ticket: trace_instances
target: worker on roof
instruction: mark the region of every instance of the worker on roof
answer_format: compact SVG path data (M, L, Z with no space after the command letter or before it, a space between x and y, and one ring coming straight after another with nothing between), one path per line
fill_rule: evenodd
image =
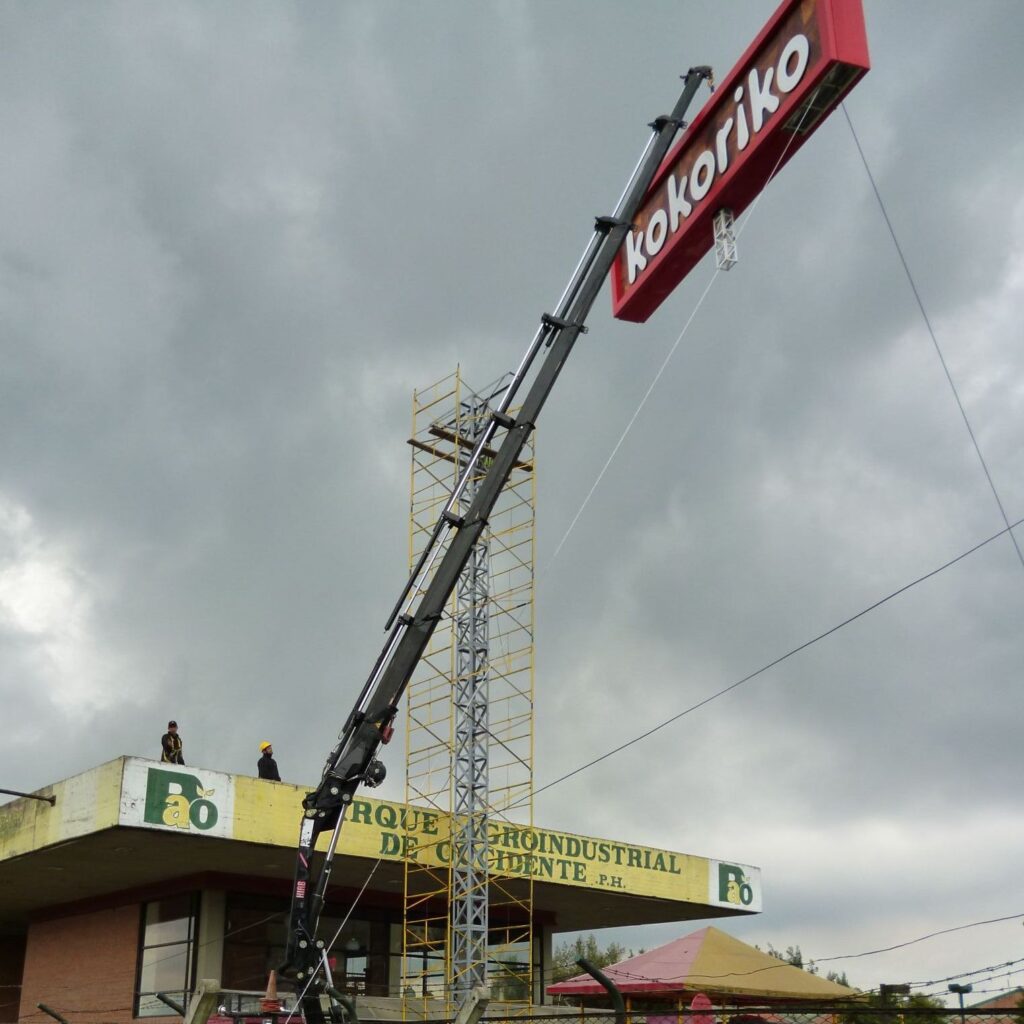
M170 720L167 727L167 731L162 737L161 742L162 752L160 761L180 765L185 765L182 752L183 745L182 740L177 731L178 727L175 720Z
M261 755L257 766L259 779L262 779L281 782L281 780L277 765L273 755L273 750L272 745L269 741L265 741L260 744Z

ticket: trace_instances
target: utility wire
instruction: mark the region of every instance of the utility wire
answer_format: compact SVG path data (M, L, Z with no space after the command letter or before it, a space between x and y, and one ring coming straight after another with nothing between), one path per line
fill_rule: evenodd
M808 957L805 963L817 965L826 962L861 958L901 949L939 936L972 928L1024 918L1024 912L1007 916L977 921L932 932L907 941L890 946L855 953L818 958ZM699 974L700 979L720 979L747 976L789 965L784 959L779 962L744 972L730 972L719 975ZM689 976L689 972L683 975L651 977L615 969L616 975L642 981L661 982L681 980ZM1023 961L1011 961L1005 964L995 965L972 972L966 972L950 976L952 978L959 978L1005 966ZM937 982L925 982L916 984L932 985ZM942 981L951 979L938 979Z
M997 532L951 559L895 590L814 637L795 647L747 675L614 748L534 790L531 798L510 804L503 809L505 813L526 805L533 796L552 788L645 739L669 725L712 702L835 633L899 596L972 555L1008 532L1008 528ZM447 836L416 847L421 854L447 841ZM831 957L813 961L817 963L845 957ZM1014 528L1024 523L1023 518L1010 525ZM993 921L1008 920L1021 915L1014 915L1009 918L998 918ZM508 826L524 827L508 820Z
M670 348L661 365L611 451L576 513L556 547L544 571L546 575L590 501L593 495L625 440L687 332L709 292L721 273L717 266L715 271L693 309L683 328Z
M805 962L809 968L825 961L835 961L839 959L852 959L898 949L952 932L1024 918L1024 913L1018 913L1005 918L997 918L987 921L977 921L930 933L900 944L882 949L872 949L857 953L848 953L841 956L824 956L819 959L808 957ZM945 978L937 978L933 981L915 981L908 983L915 987L935 985L958 978L966 978L1018 964L1024 963L1024 957L1002 964L995 964L972 971L963 971ZM731 978L741 978L787 966L798 967L780 958L777 964L771 964L749 971L731 971L726 974L700 974L698 978L705 980ZM681 981L691 974L651 976L623 970L611 964L610 968L616 977L627 978L636 981L662 982ZM981 981L990 981L997 977L1007 977L1019 973L1019 969L1003 975L994 975Z
M534 791L534 796L638 742L671 723L738 687L874 609L967 556L1005 533L1009 535L1023 567L1024 558L1013 531L1024 519L1011 524L987 466L908 265L845 104L841 104L862 161L926 326L1003 519L1005 528L973 548L929 573L917 579L834 627L709 697L672 717L644 733ZM615 445L582 503L556 547L545 571L545 575L564 545L686 333L720 272L716 270ZM738 233L746 227L762 195L762 190L746 215ZM768 180L773 177L785 156L784 151Z
M935 333L878 187L845 104L840 103L862 162L911 289L960 412L974 448L1023 569L1024 555L1012 531L1006 511L988 467Z
M285 912L275 912L254 922L226 932L221 936L210 939L203 943L194 943L191 948L198 949L204 946L223 941L224 939L267 923L272 920L285 916ZM62 1009L61 1013L103 1013L126 1012L134 1010L134 1006L127 1007L109 1007L98 1009ZM176 952L150 962L148 966L154 966L183 956L183 952ZM26 1020L32 1017L42 1017L47 1015L39 1011L20 1016L18 1020ZM0 985L0 988L23 988L23 985ZM0 1008L19 1004L15 1003L0 1004ZM183 942L182 946L188 945Z
M585 509L670 362L713 286L723 271L717 266L713 274L636 408L615 444L582 503L556 547L542 575L546 575ZM808 102L799 122L791 135L778 159L736 231L737 241L742 234L760 202L766 188L784 161L794 140L799 137L804 120L813 108L817 93L817 89Z
M205 946L220 942L225 939L268 923L273 920L284 916L284 912L274 912L256 921L229 931L225 932L223 936L217 936L202 942L193 942L190 948L197 950ZM185 958L187 949L183 948L160 958L148 962L147 966L155 967L160 964L171 960ZM177 944L183 947L188 947L188 943L183 941ZM107 1012L105 1011L89 1011L93 1012Z
M374 864L327 947L326 952L330 952L345 926L383 858L378 858ZM204 945L213 942L219 942L226 938L284 916L285 912L276 912L255 922L227 932L223 936L209 940ZM62 1013L76 1014L81 1013L103 1013L126 1012L134 1007L106 1007L98 1009L62 1009ZM306 986L286 1019L285 1024L289 1024L314 978L317 972L313 972ZM151 966L181 956L180 952L152 962ZM18 1020L25 1020L31 1017L46 1016L40 1012L22 1015ZM19 988L23 986L5 986L0 987ZM3 1005L17 1005L12 1003Z
M908 983L913 987L927 987L959 979L997 970L1019 964L1024 963L1024 957L970 971L960 972L946 977L925 981ZM1011 971L1010 975L1018 971Z
M837 960L852 959L879 954L905 948L930 939L936 937L977 927L1019 919L1024 917L1024 912L990 919L982 920L931 932L917 938L886 947L866 951L858 954L833 956L813 959L815 963L829 962ZM1024 520L1019 520L1014 526L1020 525Z
M324 951L324 957L328 954L337 940L373 876L384 858L378 857L357 894L351 904L341 923ZM290 1024L293 1017L300 1007L310 987L322 968L323 964L323 958L317 968L310 972L310 976L285 1020L284 1024Z
M1012 530L1024 522L1021 518L1011 524L949 369L847 108L843 102L842 108L856 146L897 253L973 445L1002 517L1005 528L935 569L921 576L833 627L632 739L534 791L535 795L553 787L650 736L683 717L726 694L834 633L915 586L957 563L1008 532L1023 568L1024 555ZM673 357L721 271L716 269L662 363L552 555L551 562L557 557ZM983 925L1016 919L1024 915L1017 914L936 931L903 943L859 953L809 959L814 964L838 960L859 958L897 950L937 936ZM382 860L378 858L326 949L330 952ZM1023 958L934 981L911 983L923 987L1024 962ZM736 977L764 972L786 964L781 960L778 965L770 965L750 971L703 977ZM686 975L653 979L620 970L620 976L643 980L676 981ZM742 233L762 196L762 190L741 224L737 237ZM64 1010L68 1013L90 1012L95 1013L116 1012L129 1008L117 1007L97 1010ZM236 931L243 931L282 915L275 914ZM788 145L767 180L773 178L789 149ZM315 976L314 972L296 1003L297 1008ZM294 1007L284 1023L289 1024L295 1012ZM998 977L1008 977L1017 972L1011 971ZM179 953L163 959L173 959Z
M542 575L546 575L579 520L662 376L702 306L712 287L722 272L717 266L690 314L608 456L580 506L558 543ZM804 119L812 108L816 92L805 109L801 119L771 171L765 180L765 186L772 180L786 157L794 139L798 137ZM754 213L764 193L761 189L742 221L735 236L740 237ZM522 759L488 729L484 730L489 735L507 749L522 763ZM528 800L512 804L509 810L529 802L533 796L554 784L554 782L540 790L535 790Z
M534 796L588 769L645 739L662 729L752 680L797 654L807 649L916 586L966 558L1023 523L1023 517L941 565L920 576L823 632L788 651L747 675L592 760L534 790Z
M987 1014L983 1015L979 1011L979 1006L967 1006L965 1010L966 1015L976 1018L972 1024L981 1024L991 1016L998 1022L1005 1022L1007 1014L1005 1009L989 1010ZM1005 987L985 989L973 989L972 994L976 996L996 993L1003 994L1007 991ZM929 997L949 995L947 990L937 990L930 993L921 993ZM960 1011L955 1007L947 1008L949 1016L954 1019L959 1016Z
M989 990L974 988L973 986L1012 977L1020 974L1022 969L1018 967L1012 970L1002 973L991 974L980 978L976 977L972 985L972 991L979 993L993 990ZM938 987L926 992L919 993L927 996L940 995L945 995L949 988ZM953 977L963 977L966 975L955 975ZM936 982L936 986L942 983Z
M836 960L860 958L907 947L938 936L986 925L1024 918L1024 912L1008 916L977 921L925 934L914 939L891 946L850 954L819 958L808 958L807 963L812 964ZM1023 958L971 971L963 972L930 982L912 982L915 986L936 984L956 978L969 977L983 972L1024 962ZM333 945L382 859L378 859L341 925L331 941ZM109 1007L100 1009L63 1009L62 1013L109 1013L127 1011L131 1007ZM722 978L743 976L787 965L786 961L780 960L778 964L747 972L734 972L718 976L701 975L705 978L717 977ZM621 971L615 973L637 979L666 981L677 980L687 976L650 978L642 975ZM556 968L541 973L546 977L553 977ZM25 1014L21 1019L44 1015L40 1013ZM1005 977L1019 972L1011 971ZM995 978L981 979L987 981ZM0 1004L6 1006L16 1004Z
M921 576L833 627L632 739L534 791L535 795L553 787L650 736L683 717L726 694L834 633L915 586L965 558L1008 532L1023 568L1024 556L1013 531L1024 519L1011 524L949 369L847 108L843 102L842 108L859 154L908 281L1006 528L935 569ZM721 271L717 267L683 327L662 363L552 555L551 562L557 557L673 357ZM810 959L815 964L837 960L858 958L892 951L944 934L1024 916L1017 914L942 930L902 943L860 953ZM381 862L379 857L327 947L328 953L332 948ZM786 964L781 960L779 965L771 965L752 971L710 977L734 977L762 972ZM736 234L742 233L762 196L761 191ZM129 1008L117 1007L98 1010L66 1010L67 1013L94 1012L115 1012ZM960 978L993 970L991 966L950 976ZM236 930L243 931L282 915L274 914L263 920ZM951 979L911 983L922 988ZM788 149L788 145L767 180L773 178ZM646 980L643 976L621 971L621 976ZM994 966L1003 967L1021 963L1023 959ZM312 981L312 976L303 991L303 997ZM284 1023L289 1024L294 1008ZM999 977L1006 977L1018 972L1012 971ZM659 978L664 981L677 979Z

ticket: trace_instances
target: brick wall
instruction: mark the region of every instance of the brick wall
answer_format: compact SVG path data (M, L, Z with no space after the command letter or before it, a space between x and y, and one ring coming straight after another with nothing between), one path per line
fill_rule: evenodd
M75 1024L126 1024L131 1021L139 934L140 909L137 903L54 920L33 923L29 928L26 945L21 997L21 1020L27 1024L50 1024L50 1019L35 1008L42 1001L59 1012L72 1011ZM180 1018L147 1018L147 1024L180 1024Z

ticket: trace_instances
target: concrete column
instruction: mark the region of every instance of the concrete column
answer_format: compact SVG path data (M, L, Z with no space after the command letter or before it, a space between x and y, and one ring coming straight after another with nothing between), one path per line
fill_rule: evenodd
M403 941L403 922L389 923L389 932L388 993L390 997L402 997L402 981L403 963L402 959Z
M201 894L199 921L196 979L215 979L220 980L222 976L224 945L224 937L226 929L226 896L223 890L204 890Z
M535 947L539 947L540 961L538 966L536 954L534 955L533 972L533 1004L538 1005L544 1005L546 1000L545 987L548 982L553 960L553 933L550 927L539 924L535 921L533 931L533 942Z

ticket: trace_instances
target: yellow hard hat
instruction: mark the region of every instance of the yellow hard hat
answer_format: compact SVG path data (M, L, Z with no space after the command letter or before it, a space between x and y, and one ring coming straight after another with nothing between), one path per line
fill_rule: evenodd
M264 741L260 744L259 748L261 752L266 750L266 749L271 747L273 745L268 741Z

